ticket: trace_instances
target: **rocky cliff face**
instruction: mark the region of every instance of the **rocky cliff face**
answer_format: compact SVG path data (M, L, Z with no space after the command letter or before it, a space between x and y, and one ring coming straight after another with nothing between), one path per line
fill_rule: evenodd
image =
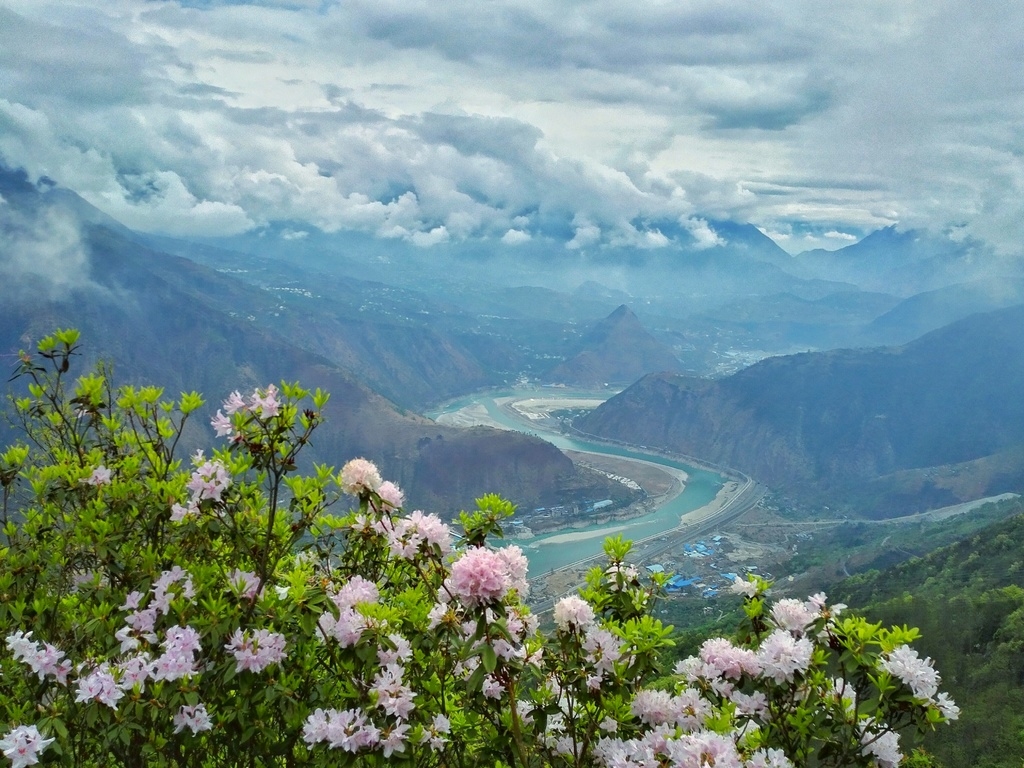
M927 335L903 347L802 354L768 359L726 379L712 381L667 374L649 375L576 424L586 432L636 443L663 447L735 467L772 486L785 489L839 489L902 471L969 462L1024 443L1024 400L1019 396L1024 379L1024 305L971 317Z

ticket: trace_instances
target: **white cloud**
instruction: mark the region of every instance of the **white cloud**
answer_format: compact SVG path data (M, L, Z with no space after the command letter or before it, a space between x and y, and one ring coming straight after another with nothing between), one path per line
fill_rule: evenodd
M501 242L507 245L518 245L531 241L532 237L529 233L522 230L510 229L501 237Z
M443 226L439 226L427 232L414 232L409 236L409 240L415 245L421 247L428 247L442 243L450 240L448 230Z
M844 242L847 235L894 223L945 231L952 225L1012 252L1024 241L1024 139L1019 130L1024 72L1016 30L1024 26L1024 6L1011 0L882 4L859 0L834 8L799 0L768 10L755 4L598 0L566 9L536 0L428 4L390 0L276 0L185 2L178 0L6 0L0 11L0 158L57 180L132 227L178 234L228 234L277 220L333 231L353 228L389 238L503 238L512 231L563 239L571 250L616 243L658 248L670 239L668 224L680 221L705 248L719 243L707 220L733 219L788 236L786 247Z
M822 236L827 239L844 241L850 243L857 242L860 238L856 235L850 233L840 232L835 230L831 230L824 233Z
M72 290L91 286L89 256L83 243L76 216L59 208L46 207L30 214L23 213L6 204L0 207L0 269L0 277L9 292L27 297L54 299L66 298Z
M703 250L719 246L723 246L727 244L727 240L723 238L710 226L706 220L699 218L690 218L681 222L686 228L695 240L694 247L699 250Z

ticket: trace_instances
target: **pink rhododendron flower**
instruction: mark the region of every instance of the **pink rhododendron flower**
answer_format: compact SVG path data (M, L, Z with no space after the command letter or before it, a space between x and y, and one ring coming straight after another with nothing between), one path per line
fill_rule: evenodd
M239 391L233 391L223 403L223 409L228 415L232 415L237 412L247 410L248 407L241 395Z
M452 564L450 577L446 581L446 585L451 593L459 597L463 603L469 607L480 606L503 599L509 591L511 583L507 560L497 552L481 547L472 547L463 553L461 557Z
M403 683L403 668L397 664L389 664L376 675L370 689L371 694L376 694L376 706L384 710L386 714L403 719L407 718L414 708L413 690Z
M175 728L174 733L179 733L187 727L195 734L212 729L212 724L204 704L200 703L193 706L183 705L175 715L173 721Z
M764 676L774 679L777 683L792 682L796 673L806 671L810 663L813 647L811 641L805 637L795 639L790 632L777 628L763 642L757 653L757 659L761 663Z
M429 742L431 750L436 752L443 749L448 740L447 736L450 732L450 722L448 718L442 714L434 715L431 725L427 728L425 728L420 739L421 744Z
M263 391L256 389L250 399L250 406L251 410L257 413L264 419L268 419L278 415L280 409L280 405L277 399L278 391L276 385L270 384Z
M212 460L204 463L194 471L186 487L192 492L194 502L209 499L220 502L223 492L232 484L232 479L226 468L220 461Z
M171 522L181 522L189 518L197 516L200 510L197 502L191 501L186 505L175 503L172 505L170 518Z
M96 701L116 710L118 701L124 696L124 692L120 687L106 664L102 664L83 677L79 678L75 701L79 703L91 700Z
M742 579L738 576L734 580L730 588L733 593L743 595L750 598L754 597L757 593L758 589L757 583L753 581Z
M939 676L933 666L930 658L921 659L916 650L905 644L899 646L882 659L880 665L883 669L899 679L910 688L914 696L920 699L931 700L938 692Z
M872 756L875 760L878 768L898 768L903 756L899 748L899 736L897 732L887 730L879 733L867 727L861 737L862 749L862 755Z
M367 491L378 491L382 483L381 477L377 468L373 463L363 458L357 458L351 460L344 465L341 472L341 484L343 491L352 495L358 495Z
M562 631L569 632L573 631L583 632L594 622L595 616L594 610L588 603L578 596L570 595L559 600L555 605L553 615L555 623Z
M352 753L375 747L380 741L380 730L370 722L362 711L354 709L342 710L325 710L318 708L307 718L303 730L303 739L309 746L326 741L329 747Z
M235 433L235 429L230 417L225 415L219 409L211 421L211 425L214 429L217 437L233 436Z
M225 649L230 651L236 660L236 672L247 670L255 672L260 672L268 666L281 662L285 657L286 641L284 635L263 629L243 632L240 628L237 627Z
M391 481L385 481L380 484L377 492L384 504L393 509L401 508L404 504L404 495L400 488Z
M744 673L753 676L760 674L761 666L754 651L733 645L729 640L722 638L713 638L704 642L701 647L699 656L704 665L700 675L709 679L721 677L733 680L739 680Z
M770 617L777 627L791 632L797 635L802 635L817 617L818 611L812 610L805 602L788 598L777 601L770 610Z
M54 677L59 684L67 685L67 676L71 670L71 661L64 658L65 653L49 643L41 644L31 639L31 631L27 633L17 631L6 638L6 645L12 651L13 659L22 661L36 673L40 681L44 680L47 675Z
M47 739L42 737L35 725L16 727L7 733L0 741L0 748L5 756L13 762L11 768L21 768L37 764L39 760L39 756L53 740L52 738Z
M262 591L260 588L259 578L255 573L236 569L229 575L229 582L234 589L238 591L239 596L251 600L256 599Z
M99 465L84 482L97 487L111 483L111 470L103 465Z
M352 608L361 603L376 603L379 598L379 590L376 584L356 574L330 596L332 601L340 609Z

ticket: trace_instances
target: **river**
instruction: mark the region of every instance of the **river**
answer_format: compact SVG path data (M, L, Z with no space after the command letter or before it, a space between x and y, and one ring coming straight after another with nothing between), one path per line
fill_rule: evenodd
M679 526L681 516L711 503L724 483L723 476L655 454L571 438L536 428L527 422L513 418L496 400L537 398L550 399L598 399L597 395L559 389L549 390L530 389L487 393L460 398L426 415L437 420L446 421L445 416L470 409L487 414L479 421L503 428L532 434L551 443L560 449L596 453L630 459L635 459L686 472L688 477L684 491L655 511L641 517L540 535L531 539L517 541L529 561L531 576L537 576L600 553L606 536L621 533L629 539L636 540L664 533Z

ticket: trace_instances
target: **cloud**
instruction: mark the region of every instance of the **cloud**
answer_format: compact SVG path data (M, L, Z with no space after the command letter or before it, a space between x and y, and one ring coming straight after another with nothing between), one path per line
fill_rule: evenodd
M706 220L699 218L691 218L681 222L685 228L689 231L695 242L694 247L699 250L705 250L714 247L727 245L727 241L712 229Z
M0 253L4 254L0 262L0 281L7 296L56 300L65 298L74 290L91 286L89 255L83 243L77 219L72 213L55 207L43 207L28 214L6 203L0 205Z
M507 245L519 245L531 241L532 237L529 233L522 230L510 229L501 237L501 242Z
M53 178L133 228L177 234L227 234L282 221L294 229L355 230L418 242L504 237L513 230L563 242L571 251L610 246L663 247L683 225L706 248L718 243L708 220L752 222L793 249L846 242L827 233L858 233L895 223L944 231L953 225L1012 254L1024 243L1024 138L1019 131L1024 63L1016 30L1024 26L1024 5L1007 0L980 5L952 2L879 4L861 0L833 8L798 0L771 9L751 3L595 0L567 7L535 0L430 3L401 0L161 0L8 0L0 10L0 153L8 163Z

